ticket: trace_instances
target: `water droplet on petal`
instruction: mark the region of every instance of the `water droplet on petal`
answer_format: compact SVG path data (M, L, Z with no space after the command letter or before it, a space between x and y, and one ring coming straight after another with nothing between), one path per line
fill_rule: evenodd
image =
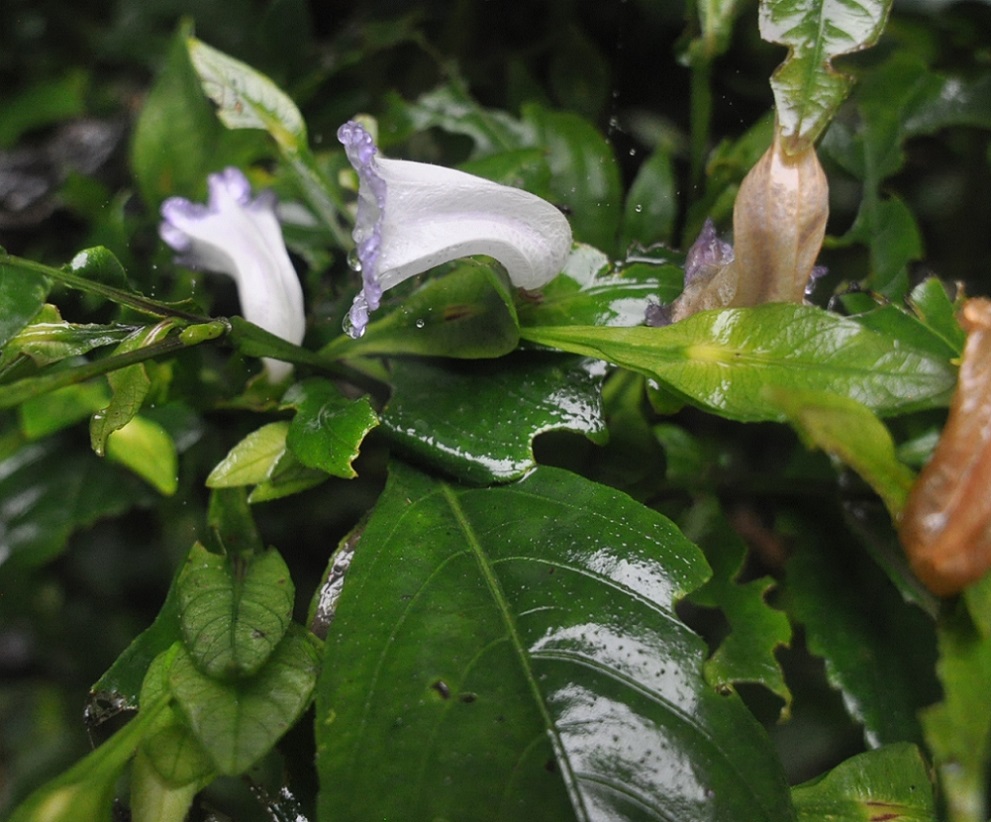
M362 272L362 263L359 255L356 249L351 249L347 255L347 261L349 266L354 272Z

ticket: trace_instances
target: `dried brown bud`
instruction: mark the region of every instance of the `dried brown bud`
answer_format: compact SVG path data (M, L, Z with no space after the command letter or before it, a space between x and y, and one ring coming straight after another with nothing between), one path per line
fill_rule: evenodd
M991 299L971 299L965 303L960 318L967 337L957 388L952 401L947 422L932 458L920 474L910 493L900 519L899 535L914 572L933 593L944 596L956 593L985 574L991 566Z
M686 270L686 288L672 307L672 319L676 321L698 311L728 306L751 306L769 302L802 302L824 236L828 213L828 183L813 146L793 155L786 154L777 133L772 145L743 180L734 205L734 245L729 259L722 267L708 267L692 278Z

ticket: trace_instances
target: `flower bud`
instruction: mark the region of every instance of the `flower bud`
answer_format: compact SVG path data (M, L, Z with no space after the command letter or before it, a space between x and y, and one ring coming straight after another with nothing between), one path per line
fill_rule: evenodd
M964 304L960 320L968 334L957 387L951 403L948 419L930 462L923 469L911 490L899 523L899 535L914 572L933 593L943 596L951 595L983 576L991 566L991 299L971 299Z

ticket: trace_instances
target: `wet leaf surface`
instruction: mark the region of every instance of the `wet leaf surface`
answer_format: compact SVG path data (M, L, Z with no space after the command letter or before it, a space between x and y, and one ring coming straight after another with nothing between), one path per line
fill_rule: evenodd
M571 431L585 435L594 442L603 442L607 435L602 417L600 389L604 370L594 362L549 354L517 353L494 362L446 363L435 361L396 361L393 367L393 395L381 415L383 429L406 451L458 477L474 482L504 481L519 477L535 466L531 442L537 434L553 430Z
M378 818L571 819L786 820L792 818L786 785L763 732L735 694L717 692L701 676L705 644L676 618L672 603L703 582L708 571L700 553L668 520L618 492L560 470L540 468L515 485L474 490L439 482L398 463L359 543L327 637L327 661L318 687L317 728L321 815L341 820Z

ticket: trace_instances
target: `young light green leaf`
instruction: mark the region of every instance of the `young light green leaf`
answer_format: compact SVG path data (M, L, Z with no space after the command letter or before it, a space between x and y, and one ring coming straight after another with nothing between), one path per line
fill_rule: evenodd
M292 100L267 77L246 64L211 47L193 36L186 41L190 59L199 76L204 92L218 107L217 113L223 123L230 129L262 129L268 131L284 151L294 153L306 145L306 126L301 114Z
M894 822L930 822L937 818L932 782L927 765L918 747L909 743L896 743L849 758L816 780L794 787L792 794L799 822L862 822L882 819Z
M812 306L789 304L767 304L754 307L700 312L668 327L611 328L572 326L523 327L523 339L612 362L658 380L684 400L725 417L742 421L783 420L784 414L766 401L762 392L767 387L824 391L849 397L884 415L946 404L957 379L950 361L903 344L892 345L892 339L854 321Z
M319 641L298 626L292 626L261 670L254 677L227 682L212 679L199 671L190 655L183 650L178 655L169 673L169 684L183 718L220 774L237 775L248 769L265 755L307 708L315 685L320 658Z
M291 424L287 421L278 421L265 425L249 434L232 448L227 455L211 472L207 477L206 484L208 488L225 488L256 484L265 481L270 475L279 459L286 452L286 438Z
M351 479L357 475L352 464L366 435L379 424L378 417L366 396L354 400L344 398L336 387L328 380L310 379L293 386L283 399L283 403L297 408L297 412L290 424L286 444L299 461L306 467L318 469L334 476Z
M271 548L260 554L220 555L208 552L199 542L191 550L177 580L180 623L185 648L199 670L211 678L222 679L251 677L264 665L287 631L291 617L295 590L287 566L277 551Z
M893 0L760 0L760 30L763 40L789 47L789 55L773 74L771 83L775 98L778 119L787 151L794 152L811 145L825 128L852 85L852 80L833 69L832 62L834 58L870 47L877 41L884 27Z
M718 692L701 676L705 644L676 618L673 603L703 582L708 571L700 552L666 518L616 491L562 470L539 467L519 483L487 489L453 485L395 464L389 483L359 541L329 629L316 716L321 817L343 820L394 819L617 819L742 822L786 822L793 817L784 777L763 731L735 694Z
M112 392L110 403L104 408L96 412L91 419L90 430L91 447L97 455L103 457L110 434L124 427L138 413L151 387L151 381L144 363L137 363L113 371L106 376ZM172 328L172 322L167 320L156 325L142 328L132 334L115 349L115 354L125 354L151 346L168 336Z
M119 429L111 432L106 444L106 455L108 459L126 467L150 484L164 496L172 496L178 488L178 457L174 440L161 425L146 417L135 416Z
M897 459L894 443L886 427L868 408L851 398L817 391L769 387L764 390L766 400L785 414L807 445L817 447L854 469L878 494L896 523L915 478L915 473Z

